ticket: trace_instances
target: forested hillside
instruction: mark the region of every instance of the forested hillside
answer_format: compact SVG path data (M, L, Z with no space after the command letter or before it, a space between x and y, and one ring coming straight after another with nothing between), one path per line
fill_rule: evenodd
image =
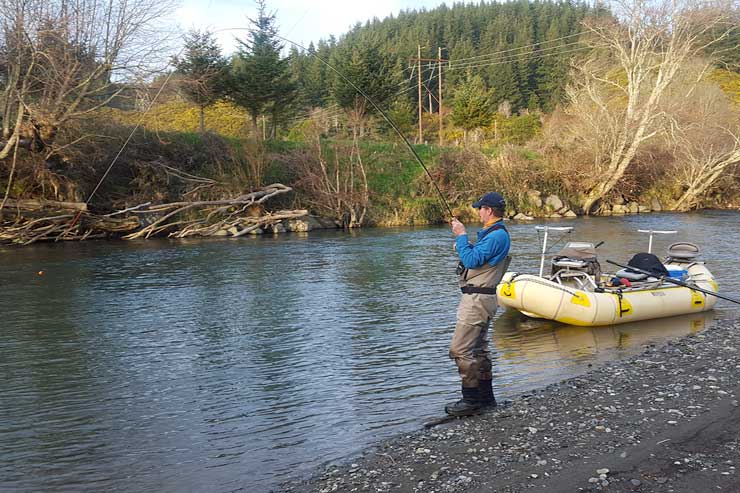
M431 11L408 10L382 20L375 19L363 25L357 25L338 40L321 41L304 52L293 47L291 51L291 65L306 105L323 106L339 101L332 98L333 88L342 83L313 54L341 68L352 67L348 75L357 75L362 83L388 103L400 100L417 103L417 63L410 60L417 57L417 46L421 46L421 58L438 59L438 48L442 48L444 88L449 96L464 83L469 73L480 75L487 88L493 88L491 103L495 105L508 101L514 113L522 109L550 111L562 100L572 53L584 50L578 38L583 29L582 20L588 16L607 16L607 11L590 7L585 3L544 1L540 2L516 1L518 2L443 5ZM432 110L437 108L439 68L437 62L422 62L422 82L432 95ZM389 94L375 89L371 79L382 78L384 83L395 86ZM373 73L370 67L384 67L380 73Z

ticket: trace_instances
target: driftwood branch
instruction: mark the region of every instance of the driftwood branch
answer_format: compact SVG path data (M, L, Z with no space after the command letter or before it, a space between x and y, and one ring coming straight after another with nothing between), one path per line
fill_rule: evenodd
M292 191L290 187L280 184L274 184L233 198L208 201L184 201L162 204L143 203L104 215L90 214L85 203L75 203L38 200L8 200L6 210L15 212L13 218L4 223L0 214L0 242L13 243L26 245L40 241L78 240L115 236L131 239L144 238L165 234L171 237L180 238L198 236L242 236L261 228L268 228L284 221L308 216L308 210L286 210L264 213L261 205L270 198Z

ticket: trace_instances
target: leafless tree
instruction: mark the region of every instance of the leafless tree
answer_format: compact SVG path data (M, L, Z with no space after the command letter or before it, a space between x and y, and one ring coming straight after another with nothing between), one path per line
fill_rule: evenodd
M7 157L17 143L34 152L50 152L60 131L71 122L107 104L119 95L125 82L151 69L155 62L163 60L163 42L167 39L163 21L173 10L173 0L0 0L0 82L2 86L0 101L3 140L0 146L0 159Z
M688 98L682 93L674 94L672 98L670 125L670 130L667 135L669 144L673 146L675 177L681 187L681 194L671 208L677 210L689 209L700 205L701 197L712 190L721 177L740 164L740 112L717 86L710 82L703 82L695 87L692 97Z
M332 149L333 156L328 156L322 145L319 129L315 127L308 131L308 138L311 145L308 149L294 152L283 157L286 166L295 170L300 177L295 186L302 194L308 204L315 210L333 217L346 228L360 228L364 222L370 197L368 179L360 151L358 138L354 139L350 149L337 145Z
M732 26L724 27L733 13L733 0L616 0L610 3L616 18L592 20L586 24L593 53L589 58L576 66L573 81L566 90L571 104L570 112L575 118L571 136L575 142L590 149L594 159L590 182L582 200L582 206L586 214L590 212L595 202L605 196L619 182L642 146L665 129L667 123L665 114L660 108L661 99L674 82L682 67L696 57L707 52L712 45L726 36Z

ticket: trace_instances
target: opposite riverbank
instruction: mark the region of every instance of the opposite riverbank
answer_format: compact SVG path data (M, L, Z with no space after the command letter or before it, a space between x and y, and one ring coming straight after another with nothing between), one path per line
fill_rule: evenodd
M481 415L389 440L348 464L328 466L308 481L283 485L282 491L303 491L510 492L538 489L553 492L591 491L660 492L739 491L740 483L736 468L740 462L740 409L737 396L740 389L740 320L718 320L710 329L658 347L647 346L642 354L606 364L580 377L569 379L518 398L512 404Z

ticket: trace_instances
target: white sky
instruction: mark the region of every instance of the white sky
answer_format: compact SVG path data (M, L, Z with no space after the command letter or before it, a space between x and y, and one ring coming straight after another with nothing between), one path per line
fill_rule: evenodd
M426 8L431 9L441 4L444 0L334 0L312 1L286 0L267 0L268 11L275 12L280 35L295 42L307 47L312 40L315 44L319 39L326 39L331 35L338 37L357 22L364 22L375 17L381 19L391 14L397 14L400 10ZM183 31L194 28L215 31L231 28L243 28L248 26L248 17L256 17L256 3L252 0L184 0L175 15L175 20ZM235 49L234 36L245 36L246 32L237 30L215 33L225 54L231 54Z

